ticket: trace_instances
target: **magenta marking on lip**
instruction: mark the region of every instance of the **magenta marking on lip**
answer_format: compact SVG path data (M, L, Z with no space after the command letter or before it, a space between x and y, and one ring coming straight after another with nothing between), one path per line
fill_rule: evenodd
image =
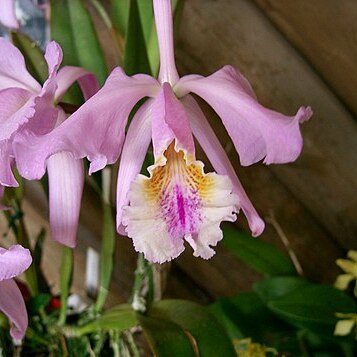
M185 234L194 234L198 232L201 221L201 201L198 195L198 192L182 186L178 184L176 184L166 190L163 194L160 201L161 212L160 214L166 223L167 229L170 236L173 240L182 239Z
M183 228L185 225L186 220L185 213L185 209L184 204L185 206L184 198L182 192L178 186L177 184L174 189L176 192L177 205L179 216L180 223Z

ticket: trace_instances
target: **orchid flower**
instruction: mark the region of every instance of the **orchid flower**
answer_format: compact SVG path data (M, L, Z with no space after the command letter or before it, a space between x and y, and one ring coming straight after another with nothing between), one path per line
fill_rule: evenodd
M44 135L58 126L66 119L66 114L57 104L67 90L77 79L86 99L96 92L98 87L95 77L83 69L76 67L67 66L57 71L62 60L62 51L58 44L54 42L48 44L45 56L48 65L49 75L47 80L42 87L30 74L26 68L24 58L17 48L4 39L0 37L0 186L19 186L10 168L15 164L13 148L13 144L17 136L21 136L24 131L29 132L36 136ZM49 184L50 222L53 238L60 243L73 247L76 243L76 236L84 176L82 162L72 157L67 153L57 153L46 161ZM29 157L30 166L35 158Z
M184 240L193 247L195 256L210 258L214 253L213 248L223 236L220 227L221 221L234 221L240 207L247 218L253 237L261 234L264 229L264 224L246 194L225 152L194 98L188 93L193 92L204 99L218 113L234 144L243 165L249 165L264 159L265 164L293 162L301 152L302 142L299 124L311 117L311 109L302 107L295 116L286 116L266 108L259 104L247 79L230 65L205 78L198 75L191 75L179 78L174 61L172 13L170 0L154 0L154 10L160 50L160 69L158 79L142 74L127 76L121 68L114 69L101 90L89 100L62 125L50 133L37 139L29 133L18 140L15 147L17 162L21 174L30 179L39 178L45 173L45 159L58 152L69 152L76 158L87 157L91 162L89 173L102 169L105 165L113 163L121 156L118 178L117 195L117 228L120 233L126 233L133 241L136 250L143 253L148 260L161 263L177 257L184 249ZM194 135L217 172L204 174L202 162L195 159ZM154 165L148 168L150 178L139 174L151 141L155 160ZM149 97L135 114L125 137L125 129L129 115L136 103L144 97ZM30 164L29 157L36 158Z
M4 313L9 319L13 325L10 331L11 336L15 339L19 340L23 338L28 324L28 320L26 308L21 292L13 278L19 275L29 268L32 260L29 250L19 245L14 245L8 249L0 248L0 311Z
M16 17L15 10L15 0L0 0L0 23L7 27L16 29L19 27L19 23Z

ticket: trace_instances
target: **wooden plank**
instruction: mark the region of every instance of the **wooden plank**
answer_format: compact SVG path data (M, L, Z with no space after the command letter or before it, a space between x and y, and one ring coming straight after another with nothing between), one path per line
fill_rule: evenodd
M357 61L357 2L353 0L298 0L254 0L257 4L290 42L300 50L322 76L331 87L352 110L357 116L357 73L356 69Z
M357 223L357 198L355 194L357 186L357 125L354 119L325 84L294 48L275 28L269 20L251 2L243 0L227 0L215 1L193 0L186 3L182 19L181 33L178 43L177 59L182 73L198 73L206 75L229 63L239 68L250 80L261 102L267 106L286 113L294 113L300 105L311 105L316 113L309 123L303 125L305 144L304 152L296 163L290 165L270 166L274 174L312 214L323 228L329 232L345 249L356 247ZM253 191L253 200L258 199Z

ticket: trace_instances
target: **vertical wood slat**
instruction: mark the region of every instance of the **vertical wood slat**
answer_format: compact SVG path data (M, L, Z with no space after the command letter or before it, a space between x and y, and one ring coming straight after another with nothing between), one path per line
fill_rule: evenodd
M245 0L226 0L216 1L192 0L186 4L183 16L177 59L182 73L191 73L210 74L229 62L239 68L251 82L261 102L267 106L283 112L293 114L300 105L311 105L315 113L311 121L302 126L305 144L303 153L296 163L285 165L271 165L268 169L273 170L274 174L312 214L317 220L345 249L356 247L357 223L357 198L355 194L357 185L357 124L354 119L309 65L253 3Z
M254 0L262 10L291 43L297 47L339 96L353 111L357 116L357 73L356 69L357 63L357 4L355 0L298 0Z

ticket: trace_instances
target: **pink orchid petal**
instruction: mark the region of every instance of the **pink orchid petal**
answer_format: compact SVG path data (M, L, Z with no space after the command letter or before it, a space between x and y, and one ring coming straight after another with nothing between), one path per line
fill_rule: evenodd
M57 72L62 60L63 55L61 47L54 41L52 41L46 46L45 58L48 65L48 69L49 75L41 91L34 99L33 107L34 111L33 115L29 118L25 129L36 135L43 135L52 131L55 126L59 111L54 105L54 99L57 88Z
M13 338L17 340L21 340L24 336L28 325L28 318L26 308L22 294L16 283L13 279L0 281L0 311L6 315L13 325L11 328L10 333Z
M85 100L87 100L95 94L99 89L99 85L97 80L95 76L89 72L79 67L69 66L65 66L58 71L57 78L57 89L55 95L55 101L59 102L65 93L72 84L76 81L78 81L82 91Z
M46 47L45 57L48 67L48 74L49 72L48 79L52 78L56 75L63 58L63 54L62 50L60 46L57 42L53 41L50 41Z
M20 128L37 135L42 135L47 133L53 129L58 115L58 111L53 104L53 98L57 85L55 80L56 72L62 60L62 53L61 49L57 43L51 42L47 47L45 56L49 69L49 78L45 83L43 88L36 93L27 89L23 89L17 82L11 83L5 81L8 86L15 85L21 87L12 88L7 88L0 91L0 161L0 183L7 186L17 186L17 183L11 171L11 167L14 155L12 147L12 142L14 138L18 133ZM2 53L1 50L8 49L18 70L23 69L18 73L26 79L26 74L30 76L26 70L23 58L16 48L0 39L0 62ZM6 76L15 78L16 73L13 74L10 67L10 73L6 72ZM0 68L0 82L1 80L1 66Z
M62 61L63 55L62 49L57 42L51 41L46 48L45 57L48 67L48 78L45 82L39 95L42 100L47 102L48 107L54 107L54 99L55 93L57 89L57 72Z
M253 236L259 236L263 231L265 226L264 222L260 217L249 199L240 182L228 157L215 134L197 103L192 96L187 96L181 100L187 110L190 120L193 133L202 147L217 173L223 175L227 175L230 179L234 187L234 191L238 196L240 201L240 205L248 221Z
M130 124L126 137L121 156L117 182L117 214L116 218L118 234L127 235L122 224L122 208L129 204L128 194L131 183L140 172L142 166L151 140L151 107L153 99L150 99L140 107Z
M34 101L30 101L33 95L29 91L19 88L8 88L6 89L0 90L0 141L10 138L18 129L21 125L28 121L28 118L34 114L34 110L30 108Z
M252 164L264 158L264 163L268 164L275 163L286 163L296 160L302 149L302 137L300 131L299 124L312 116L311 108L301 107L295 116L287 116L266 108L259 104L253 96L247 84L247 80L231 66L226 66L205 79L196 75L183 77L175 87L175 91L181 96L191 91L198 95L208 102L221 118L239 154L241 163L244 166Z
M15 0L1 0L0 3L0 23L7 27L16 29L19 28L19 23L16 17L15 8Z
M15 187L19 186L12 172L11 167L14 162L14 160L12 156L12 151L11 142L8 140L3 140L5 141L0 141L0 185L2 185L11 187Z
M53 129L58 113L58 109L55 109L53 101L54 97L54 93L57 87L56 80L56 74L59 66L62 60L62 51L60 47L56 42L53 41L47 45L45 57L48 64L49 72L49 77L36 97L32 92L19 88L7 88L0 91L0 140L8 139L24 124L29 123L27 128L37 134L43 134L48 132Z
M123 144L125 127L128 117L134 105L142 98L146 96L155 96L159 86L156 80L149 76L145 75L126 76L122 69L118 68L112 72L101 90L92 97L62 124L49 133L40 137L34 135L29 131L25 131L21 135L17 135L13 145L18 169L21 175L28 179L39 179L44 175L47 158L60 151L71 152L73 157L77 159L87 157L91 162L90 173L101 169L107 164L113 163L117 160Z
M21 53L16 47L9 42L3 38L0 38L0 90L2 89L14 87L18 88L22 88L30 91L34 94L41 92L41 87L39 83L33 78L27 70L26 67L23 55Z
M72 248L76 247L76 240L78 224L82 194L84 182L84 173L82 160L74 159L69 153L61 152L50 157L47 161L47 168L49 188L50 223L52 238L58 242Z
M32 104L31 109L33 109L32 115L29 114L25 119L23 124L22 130L29 131L34 135L43 135L48 133L54 129L60 110L54 106L51 100L51 96L48 96L48 92L44 91L41 95L35 97ZM16 133L16 136L21 135L20 131Z
M24 248L19 245L13 245L8 249L0 248L0 281L10 279L22 273L27 270L30 265L32 261L31 255L29 250Z
M177 82L179 78L176 67L175 62L174 54L173 33L173 25L172 14L171 1L165 0L154 0L153 3L155 16L155 20L157 33L160 52L160 64L159 79L160 83L168 82L173 85Z
M0 90L0 184L7 186L18 186L17 182L11 170L11 165L13 164L12 139L20 127L22 126L33 116L34 112L33 104L34 102L30 92L26 90L18 88L11 88L7 89Z
M168 83L164 83L160 92L155 99L152 105L152 138L155 158L156 162L160 156L163 156L164 152L175 138L176 140L175 150L183 150L187 153L194 155L195 152L194 143L189 123L186 112L183 106L175 96L170 85Z

